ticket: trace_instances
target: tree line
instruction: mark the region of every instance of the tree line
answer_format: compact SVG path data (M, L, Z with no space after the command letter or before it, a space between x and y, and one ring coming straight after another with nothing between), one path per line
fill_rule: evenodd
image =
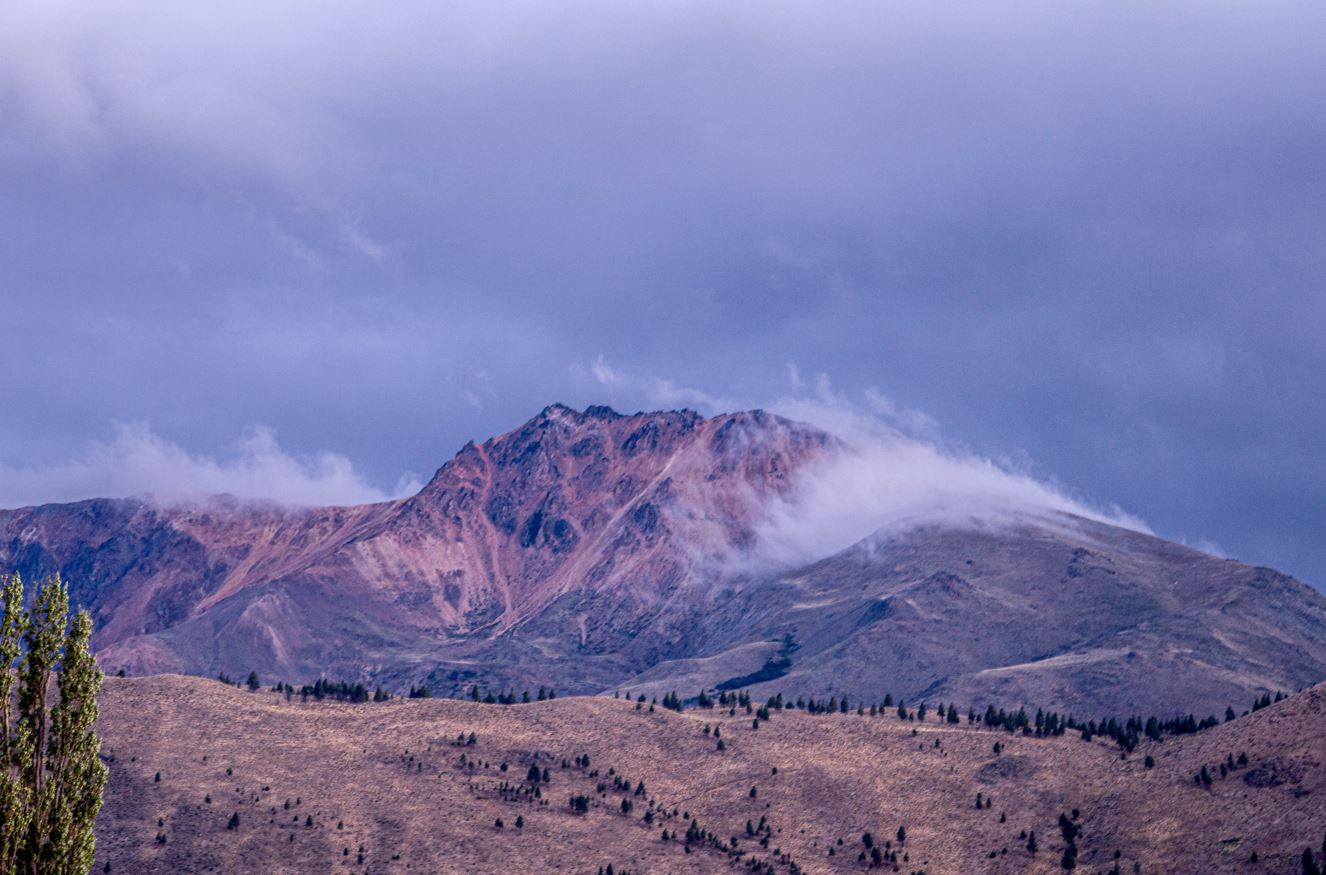
M930 719L953 725L966 724L1038 737L1053 737L1076 731L1086 742L1098 737L1109 738L1130 754L1144 737L1158 742L1164 737L1193 734L1219 725L1222 721L1214 715L1199 719L1192 714L1169 717L1149 716L1114 717L1082 721L1072 716L1038 708L1033 718L1023 706L1014 711L988 705L983 713L969 707L963 715L954 703L931 705L923 701L914 708L887 692L881 701L867 703L850 701L848 696L831 695L828 699L798 697L795 702L780 693L773 695L762 705L755 702L747 691L718 689L716 696L703 689L694 698L684 699L674 690L650 700L642 693L636 699L637 709L649 700L651 711L656 704L680 713L688 707L705 709L726 708L731 716L742 710L754 717L756 725L778 710L800 710L813 714L855 714L876 717L893 713L900 720L925 722ZM1255 700L1247 714L1283 700L1286 693L1265 694ZM1224 722L1237 718L1233 707L1227 707ZM614 692L614 698L633 700L629 692Z

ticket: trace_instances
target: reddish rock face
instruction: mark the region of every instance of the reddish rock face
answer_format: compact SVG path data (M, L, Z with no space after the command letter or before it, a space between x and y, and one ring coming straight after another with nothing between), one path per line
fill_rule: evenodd
M580 412L556 404L511 433L463 449L414 497L376 505L299 509L220 498L188 506L101 500L0 512L0 569L17 569L29 578L58 571L70 580L75 599L93 612L100 658L107 671L259 674L265 682L352 678L397 689L425 682L437 693L550 685L569 693L613 689L694 695L702 686L749 687L757 694L843 695L1040 706L1085 713L1220 712L1266 689L1297 689L1326 677L1326 599L1290 577L1201 554L1150 536L1064 515L986 529L929 527L875 539L800 568L772 568L745 562L770 499L790 497L798 480L842 448L824 432L759 411L705 418L689 411L623 415L599 406Z
M623 416L603 406L579 412L554 404L514 432L460 450L416 496L396 502L349 508L294 509L219 499L189 507L166 507L135 500L89 502L0 512L0 560L30 577L60 571L72 580L78 600L94 612L103 663L132 673L263 669L270 676L304 679L325 672L431 672L442 653L474 650L531 622L538 630L537 647L602 655L629 643L660 607L695 590L707 562L742 546L765 498L788 489L790 471L828 450L833 441L818 430L758 411L706 419L690 411Z
M352 558L363 578L406 586L430 623L440 623L449 634L499 634L531 618L563 596L589 593L621 602L645 605L668 599L700 572L700 565L748 541L763 498L788 489L788 472L824 451L831 441L821 432L758 411L708 419L691 412L623 416L597 406L582 413L554 405L516 431L479 445L468 444L419 494L400 504L381 534L354 545ZM587 629L601 619L583 615L576 624Z

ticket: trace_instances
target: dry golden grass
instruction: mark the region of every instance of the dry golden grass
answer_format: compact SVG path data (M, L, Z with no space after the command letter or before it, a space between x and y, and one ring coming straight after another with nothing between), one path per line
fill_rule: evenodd
M1080 810L1080 872L1108 872L1119 850L1120 872L1165 872L1294 872L1304 846L1320 847L1326 827L1326 686L1200 734L1143 746L1126 760L1108 743L1086 743L1074 735L1044 740L963 726L899 721L896 716L818 715L778 711L756 731L744 710L667 712L606 698L575 698L504 707L449 700L399 700L379 704L302 703L190 677L107 680L101 726L112 775L98 828L97 872L108 860L116 873L398 873L597 872L601 865L637 873L744 871L753 857L788 873L790 860L808 874L866 871L857 859L867 830L881 843L906 826L904 873L1056 873L1064 845L1056 822L1061 813ZM661 830L685 834L687 814L726 843L735 835L740 858L706 845L661 840ZM541 799L502 797L503 781L522 789L531 761L551 771ZM746 834L746 823L765 817L772 830L767 849ZM1220 779L1218 763L1246 751L1250 765ZM614 791L609 769L646 789L644 796ZM587 815L572 814L567 800L582 792L594 800ZM1203 763L1217 775L1210 790L1192 781ZM1026 851L1021 831L1035 831L1041 849L1034 856ZM724 751L702 730L705 724L721 727ZM454 746L458 733L477 734L474 746ZM650 799L660 811L650 826L642 820ZM561 767L584 753L591 768ZM620 812L623 797L635 803L629 817ZM994 805L976 810L977 791ZM239 828L226 829L233 812L239 812ZM459 766L461 754L479 766Z

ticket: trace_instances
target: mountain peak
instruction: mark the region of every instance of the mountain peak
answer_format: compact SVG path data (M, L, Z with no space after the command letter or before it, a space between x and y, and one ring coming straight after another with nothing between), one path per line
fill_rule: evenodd
M323 674L403 687L421 682L451 693L477 683L497 688L548 683L584 693L630 684L653 692L741 681L760 694L833 689L856 697L872 690L967 701L1031 702L1067 709L1217 708L1268 688L1295 688L1322 677L1326 601L1301 584L1180 548L1147 535L1085 521L1058 527L928 527L853 547L772 559L766 527L770 513L805 499L804 483L824 483L822 466L841 446L825 432L760 409L705 417L689 410L623 414L601 404L578 410L556 403L506 434L466 445L417 496L397 502L276 514L244 504L230 512L114 503L0 511L0 565L33 577L59 572L72 579L74 599L93 613L99 657L108 669L205 673L248 671L299 682ZM828 501L879 485L843 476L828 481ZM795 659L779 656L789 635L797 642ZM955 628L975 644L954 648Z

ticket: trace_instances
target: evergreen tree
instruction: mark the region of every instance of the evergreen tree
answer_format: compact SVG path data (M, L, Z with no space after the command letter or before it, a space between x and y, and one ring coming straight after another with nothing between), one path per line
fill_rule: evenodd
M15 574L3 580L3 611L0 617L0 871L36 875L85 875L91 868L95 845L94 825L108 771L99 759L100 741L92 728L98 714L96 699L103 677L88 648L92 627L90 616L82 610L69 622L68 588L56 575L38 586L29 608L24 611L24 585Z

